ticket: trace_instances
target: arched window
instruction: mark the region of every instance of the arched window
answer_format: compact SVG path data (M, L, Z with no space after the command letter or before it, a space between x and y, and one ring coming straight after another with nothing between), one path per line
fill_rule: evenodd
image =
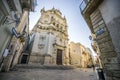
M55 26L55 22L53 22L54 27Z

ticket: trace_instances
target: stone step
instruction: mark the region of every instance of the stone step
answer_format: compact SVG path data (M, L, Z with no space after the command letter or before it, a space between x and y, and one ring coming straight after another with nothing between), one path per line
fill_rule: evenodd
M13 69L10 70L13 71L14 71L26 69L39 69L37 70L42 69L56 70L67 70L74 69L74 67L73 66L69 66L59 65L47 65L33 64L20 64L16 65Z

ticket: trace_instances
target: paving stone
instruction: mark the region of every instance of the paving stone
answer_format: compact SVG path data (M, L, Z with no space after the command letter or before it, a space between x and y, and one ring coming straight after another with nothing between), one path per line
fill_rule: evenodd
M0 75L0 80L97 80L96 77L96 73L90 68L71 68L71 66L53 66L47 65L47 67L43 65L44 66L40 65L17 65L15 68L10 71L5 73L6 72L1 72ZM26 67L28 67L29 66L28 70Z

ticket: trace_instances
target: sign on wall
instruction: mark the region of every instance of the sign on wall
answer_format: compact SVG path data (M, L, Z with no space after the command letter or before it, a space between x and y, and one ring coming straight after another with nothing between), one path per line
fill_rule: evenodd
M13 36L14 34L17 39L19 36L19 35L13 26L12 30Z

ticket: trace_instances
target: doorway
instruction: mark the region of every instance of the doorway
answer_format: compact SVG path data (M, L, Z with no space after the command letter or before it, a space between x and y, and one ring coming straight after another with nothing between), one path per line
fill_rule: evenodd
M56 64L58 65L62 65L62 50L61 49L57 49L57 57Z
M21 64L26 64L27 63L27 59L28 55L23 55L21 60Z

